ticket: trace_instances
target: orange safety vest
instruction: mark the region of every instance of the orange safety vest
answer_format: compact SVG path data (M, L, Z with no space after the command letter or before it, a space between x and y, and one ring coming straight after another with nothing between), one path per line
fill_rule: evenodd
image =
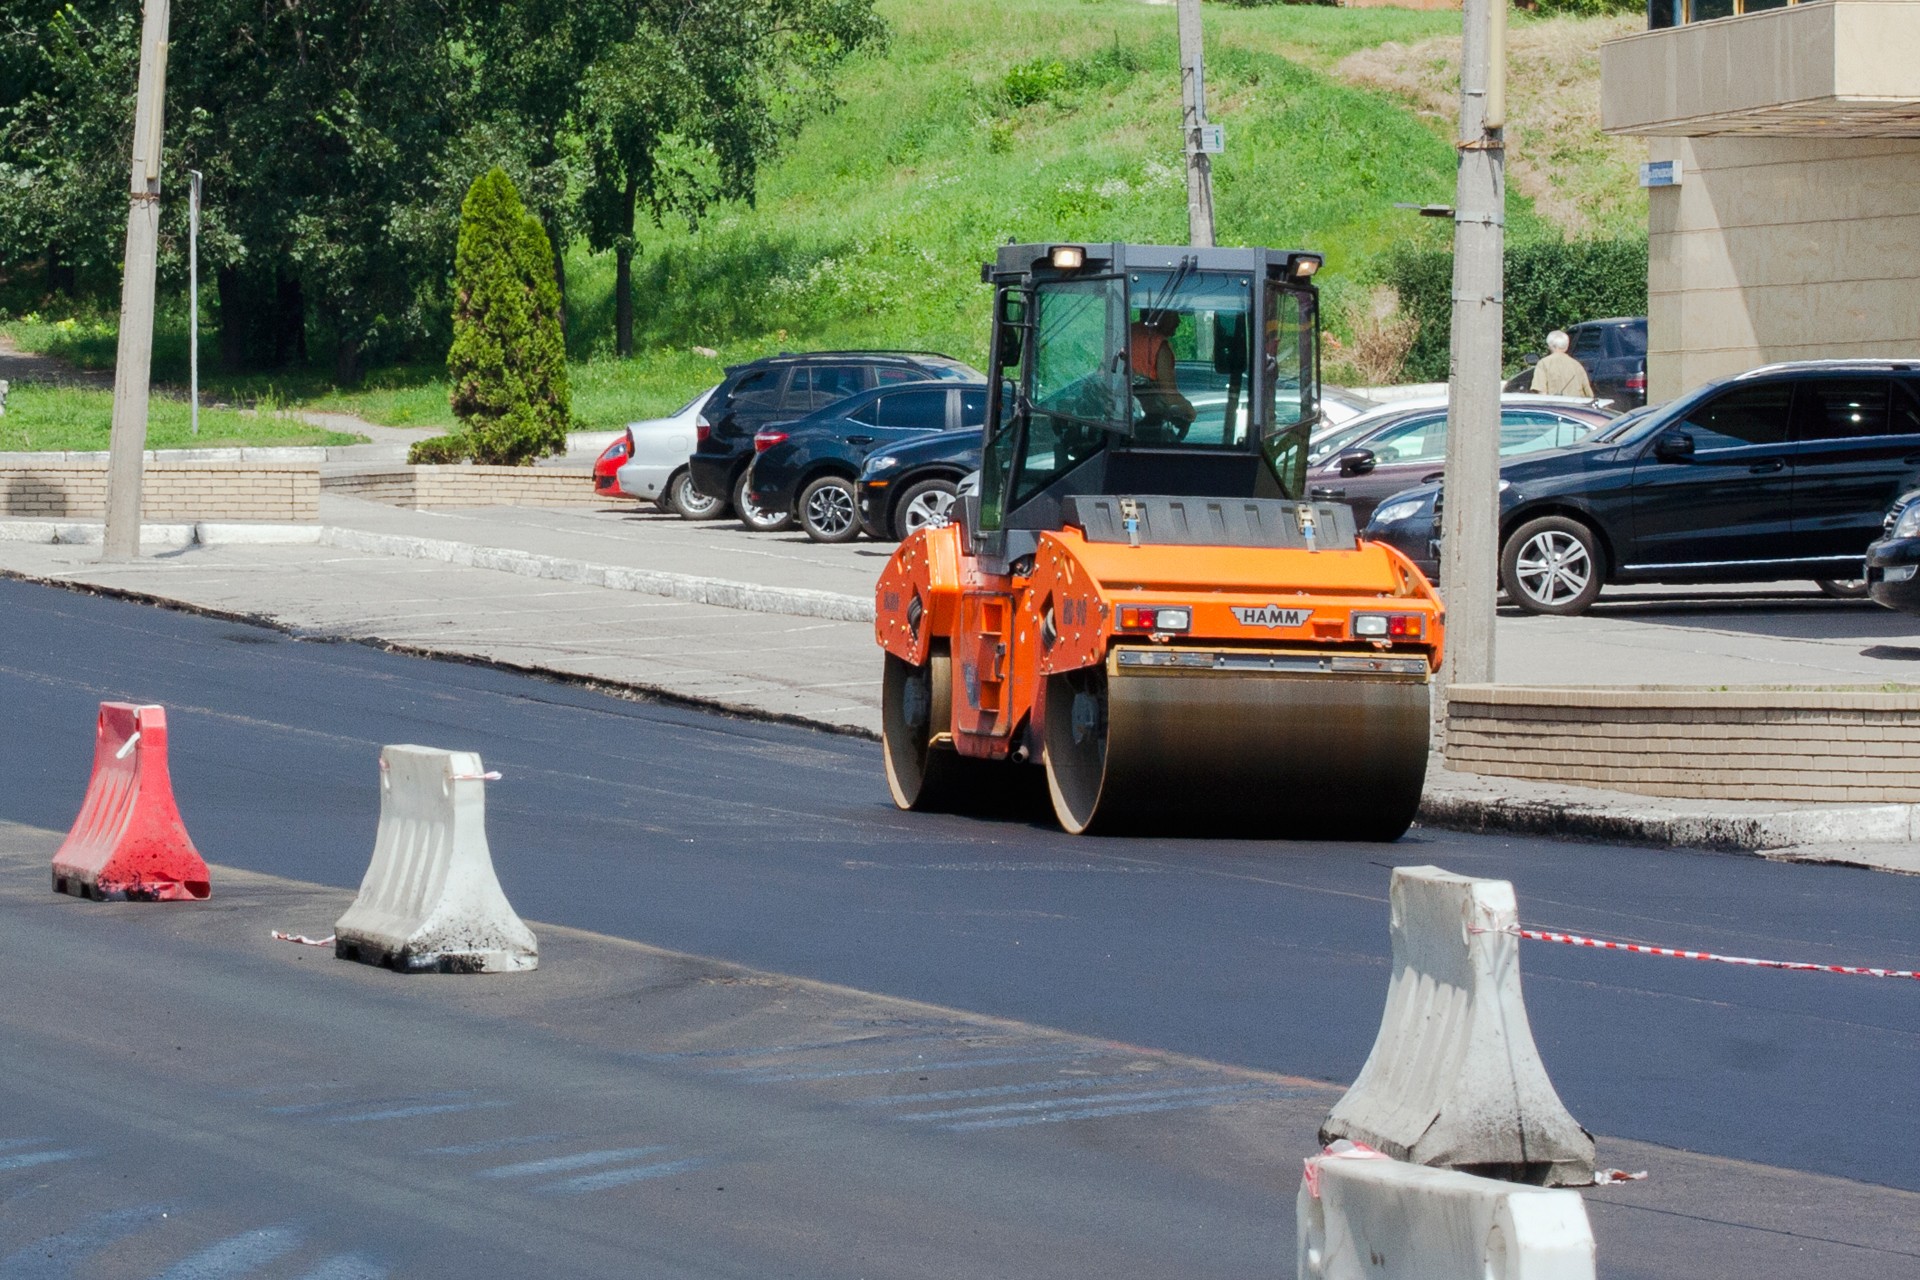
M1142 324L1135 324L1130 335L1130 364L1134 374L1158 382L1158 362L1160 357L1168 348L1167 339L1158 332Z

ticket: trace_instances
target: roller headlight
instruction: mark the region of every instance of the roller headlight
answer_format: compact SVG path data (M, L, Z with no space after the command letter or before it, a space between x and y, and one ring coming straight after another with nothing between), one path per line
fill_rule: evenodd
M1372 518L1372 523L1382 525L1397 523L1411 518L1420 512L1425 505L1425 499L1411 499L1391 503L1377 509Z

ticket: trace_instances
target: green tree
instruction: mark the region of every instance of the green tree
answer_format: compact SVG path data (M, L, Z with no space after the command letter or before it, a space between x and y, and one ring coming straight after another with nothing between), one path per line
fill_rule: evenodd
M506 172L495 167L475 181L462 206L454 272L453 340L448 356L451 407L465 431L416 447L414 460L443 461L456 454L492 464L520 464L563 451L571 416L564 344L559 325L559 294L552 267L551 246L538 218L528 213Z
M616 352L625 357L633 352L632 267L635 219L642 205L657 224L672 213L696 222L714 201L752 198L758 172L811 114L834 104L829 76L855 51L881 43L886 29L868 0L657 0L645 7L627 40L602 50L581 80L578 122L587 160L581 203L590 246L616 254Z

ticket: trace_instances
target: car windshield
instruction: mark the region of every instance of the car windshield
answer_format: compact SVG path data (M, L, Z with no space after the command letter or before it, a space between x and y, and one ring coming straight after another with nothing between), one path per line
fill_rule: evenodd
M1381 415L1370 414L1327 431L1314 439L1309 448L1308 459L1310 464L1317 463L1335 455L1364 436L1381 428Z
M1589 437L1587 442L1610 444L1625 441L1652 420L1661 406L1649 405L1630 411L1612 422L1599 432Z

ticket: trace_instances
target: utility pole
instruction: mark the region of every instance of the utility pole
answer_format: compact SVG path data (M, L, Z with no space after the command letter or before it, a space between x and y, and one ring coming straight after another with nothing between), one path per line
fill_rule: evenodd
M189 170L189 275L190 377L191 435L197 438L199 421L198 300L198 277L197 244L200 220L203 174L197 170Z
M1441 684L1490 682L1494 673L1494 631L1498 577L1498 455L1504 299L1504 230L1505 0L1465 0L1455 225L1448 440L1445 467L1441 586L1447 609L1447 644Z
M141 519L141 492L148 411L158 229L165 76L171 0L145 0L130 180L130 196L109 457L104 559L130 560L138 557Z
M1202 19L1199 0L1177 0L1182 84L1184 145L1187 171L1190 242L1195 247L1214 247L1214 218L1209 155L1203 148L1202 132L1206 124Z

